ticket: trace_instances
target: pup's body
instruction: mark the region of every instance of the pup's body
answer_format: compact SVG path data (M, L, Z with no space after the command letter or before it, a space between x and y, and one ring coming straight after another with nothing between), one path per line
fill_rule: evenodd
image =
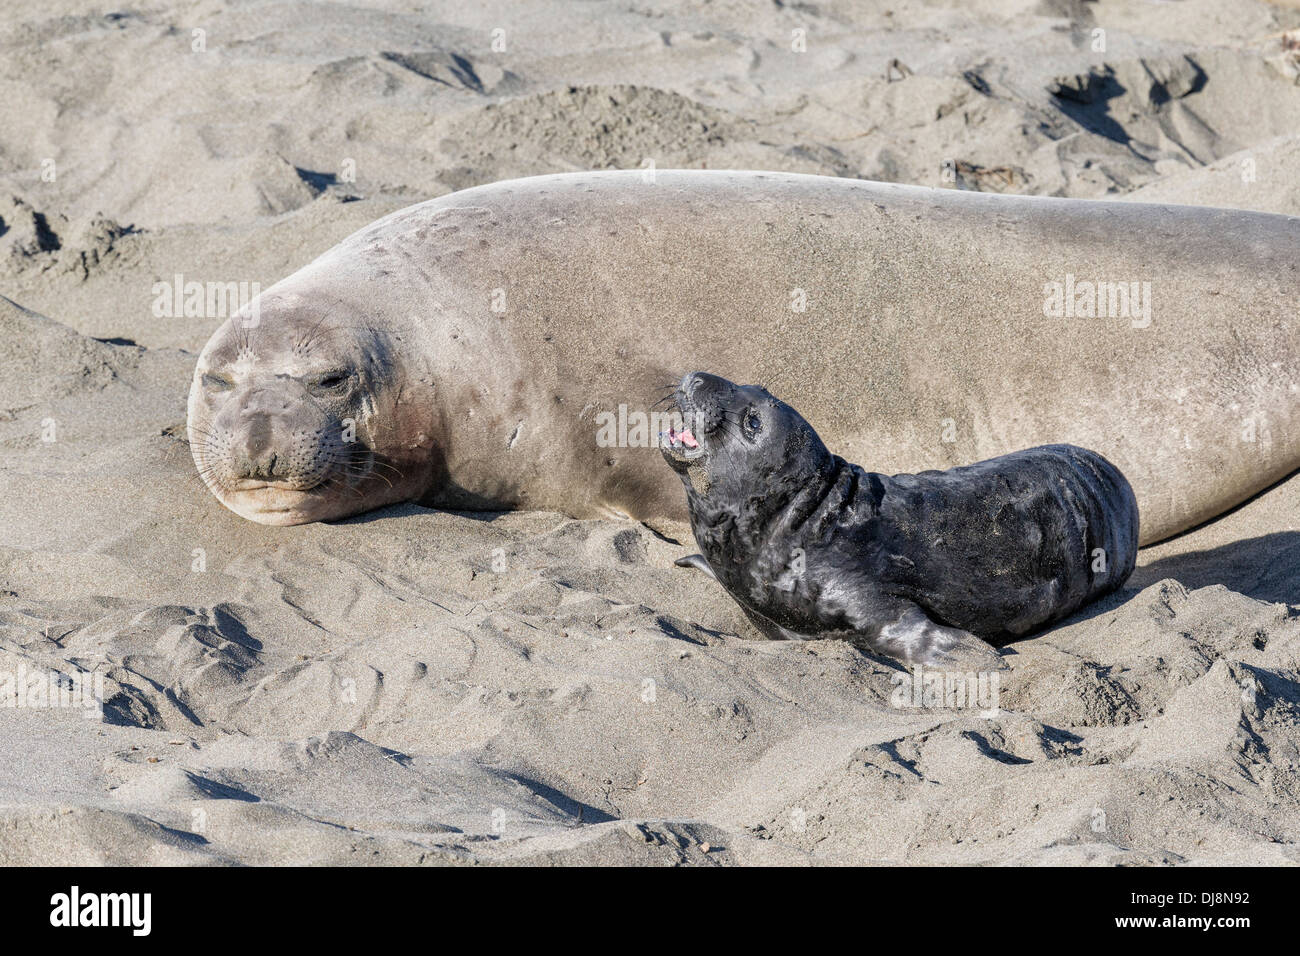
M845 635L908 663L996 665L996 654L982 638L1020 637L1119 587L1133 570L1137 553L1138 515L1133 489L1117 469L1098 454L1069 445L1041 446L949 471L890 476L873 474L830 453L802 416L761 389L696 372L683 380L676 398L690 429L668 435L663 454L686 484L691 523L708 568L762 629L778 637Z

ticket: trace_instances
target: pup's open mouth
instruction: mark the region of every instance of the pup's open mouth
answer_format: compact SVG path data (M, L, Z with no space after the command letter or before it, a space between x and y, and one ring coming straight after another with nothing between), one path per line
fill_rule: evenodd
M671 426L668 431L660 433L661 445L664 454L679 462L688 462L700 458L704 453L704 449L694 435L691 429L687 428L679 431Z

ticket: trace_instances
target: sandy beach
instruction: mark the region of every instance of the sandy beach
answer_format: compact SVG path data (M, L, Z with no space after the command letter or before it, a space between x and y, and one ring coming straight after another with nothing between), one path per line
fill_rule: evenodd
M899 667L840 641L764 641L715 583L672 562L694 550L690 531L542 512L452 513L403 504L339 522L265 528L223 509L198 479L186 440L186 397L198 353L222 319L159 308L159 286L192 279L267 288L373 220L414 202L511 177L591 169L765 169L1004 193L1222 206L1300 216L1300 5L1249 0L898 0L894 2L438 3L160 2L101 5L55 0L8 0L0 27L0 864L1289 864L1300 862L1300 482L1296 475L1214 522L1144 551L1123 590L1012 649L994 709L898 706ZM5 674L49 689L94 687L98 701L5 700Z

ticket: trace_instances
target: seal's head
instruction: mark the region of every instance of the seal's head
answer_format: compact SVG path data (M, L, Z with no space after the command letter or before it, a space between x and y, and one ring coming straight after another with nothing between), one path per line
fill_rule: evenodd
M320 315L290 296L263 302L256 312L241 311L218 330L200 355L189 397L188 431L193 458L204 483L225 506L241 516L263 524L288 525L343 517L412 497L427 475L430 424L412 419L411 389L398 388L397 351L386 337L360 323Z
M680 431L672 428L661 436L661 450L668 464L679 473L686 485L693 515L706 501L717 508L747 507L753 498L768 498L771 504L800 489L833 466L833 457L809 423L799 413L757 385L739 385L709 373L693 372L683 376L674 397L685 427Z

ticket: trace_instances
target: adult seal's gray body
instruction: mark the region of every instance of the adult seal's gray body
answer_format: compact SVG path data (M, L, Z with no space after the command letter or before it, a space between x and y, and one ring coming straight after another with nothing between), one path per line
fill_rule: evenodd
M1041 446L947 471L889 476L871 473L830 452L814 430L798 413L757 386L739 386L704 372L685 376L674 397L689 428L665 434L662 454L686 485L692 530L703 554L679 561L711 572L761 629L773 637L843 636L911 664L997 666L997 656L984 639L1022 637L1120 586L1134 569L1138 543L1138 506L1128 481L1099 454L1070 445Z
M798 396L811 424L843 454L892 473L951 467L1058 440L1096 449L1125 471L1143 508L1143 541L1156 540L1215 516L1300 467L1300 219L1236 211L977 194L789 174L661 171L579 173L512 181L466 190L399 211L360 231L258 297L256 318L242 313L217 330L199 359L189 404L190 438L200 472L221 502L256 522L285 523L337 518L403 499L468 509L547 508L576 515L686 518L674 476L656 463L652 432L637 422L660 387L696 367ZM628 421L610 441L609 416Z

